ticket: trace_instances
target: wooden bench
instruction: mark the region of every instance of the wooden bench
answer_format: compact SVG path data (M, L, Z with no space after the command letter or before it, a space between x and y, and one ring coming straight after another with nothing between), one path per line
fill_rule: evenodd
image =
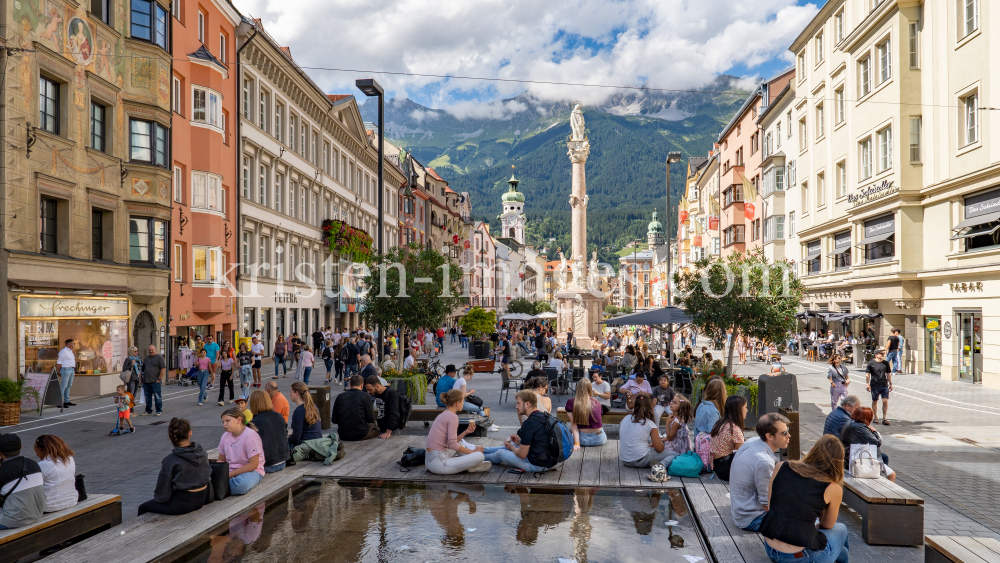
M925 536L925 563L1000 563L1000 541L992 538L979 538L955 536L930 536Z
M34 554L67 541L92 535L122 523L122 504L120 495L102 494L92 494L85 500L68 509L46 514L32 525L20 528L0 531L0 550L3 554L2 560L11 561Z
M446 410L445 408L433 404L431 405L412 405L410 415L408 421L423 421L425 427L429 426L431 422L433 422L437 416ZM490 407L484 407L487 417L490 415Z
M737 526L732 516L727 484L718 478L712 479L709 474L698 478L682 478L695 518L714 560L718 563L770 563L770 559L766 554L763 537L756 533L744 530Z
M625 417L631 415L631 413L625 409L612 408L610 411L602 415L602 424L620 424ZM569 414L564 407L557 407L557 418L566 423L570 423L570 419ZM661 417L667 417L666 412Z
M862 538L870 545L885 545L918 546L923 545L924 503L923 499L885 478L873 479L858 479L845 475L843 502L862 516Z

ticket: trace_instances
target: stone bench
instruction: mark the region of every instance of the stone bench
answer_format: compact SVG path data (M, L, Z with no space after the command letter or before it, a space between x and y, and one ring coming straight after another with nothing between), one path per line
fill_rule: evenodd
M435 419L439 415L447 409L433 404L431 405L412 405L410 415L408 421L423 421L425 427L429 426ZM490 415L490 407L484 407L487 417Z
M0 531L0 550L3 554L0 560L11 561L34 554L67 541L94 534L121 524L122 520L122 504L120 495L103 494L91 494L88 499L70 508L46 514L33 524L25 527Z
M992 538L979 538L956 536L929 536L924 537L925 549L925 563L1000 563L1000 541Z
M606 413L602 415L602 424L620 424L625 417L631 415L631 413L625 409L613 408ZM559 407L557 410L557 418L566 423L570 423L570 418L569 414L564 407ZM665 412L660 418L664 418L667 416Z
M901 486L882 477L878 479L858 479L845 475L843 502L862 516L862 537L870 545L885 545L918 546L923 545L924 500Z

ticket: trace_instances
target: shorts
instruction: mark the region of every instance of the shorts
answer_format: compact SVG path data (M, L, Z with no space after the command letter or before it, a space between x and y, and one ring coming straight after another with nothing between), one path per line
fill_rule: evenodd
M122 411L119 411L118 414L119 419L126 419L126 420L130 419L130 410L126 410Z
M261 360L255 360L252 366L255 369L260 369L262 364Z
M887 400L889 397L889 388L887 384L882 386L871 386L871 395L873 401L877 401L880 397Z
M509 365L511 363L511 359L510 356L506 355L502 357L501 363L505 365Z

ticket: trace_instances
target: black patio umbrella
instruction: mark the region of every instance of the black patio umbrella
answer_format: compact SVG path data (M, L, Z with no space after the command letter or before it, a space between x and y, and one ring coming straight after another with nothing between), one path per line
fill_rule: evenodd
M668 354L670 363L670 369L674 370L673 337L675 330L675 325L681 325L690 324L693 320L691 315L681 308L671 306L658 309L623 315L601 321L601 323L610 326L630 326L634 325L651 326L669 334Z

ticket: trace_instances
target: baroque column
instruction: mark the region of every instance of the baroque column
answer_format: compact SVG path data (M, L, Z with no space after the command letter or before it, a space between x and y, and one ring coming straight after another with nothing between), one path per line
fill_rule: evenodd
M586 260L587 252L586 234L587 230L586 212L588 200L586 193L586 182L585 165L589 152L590 146L589 141L585 138L581 140L572 140L567 142L568 154L572 164L572 190L570 200L572 212L572 255L571 259L575 264L579 264Z

